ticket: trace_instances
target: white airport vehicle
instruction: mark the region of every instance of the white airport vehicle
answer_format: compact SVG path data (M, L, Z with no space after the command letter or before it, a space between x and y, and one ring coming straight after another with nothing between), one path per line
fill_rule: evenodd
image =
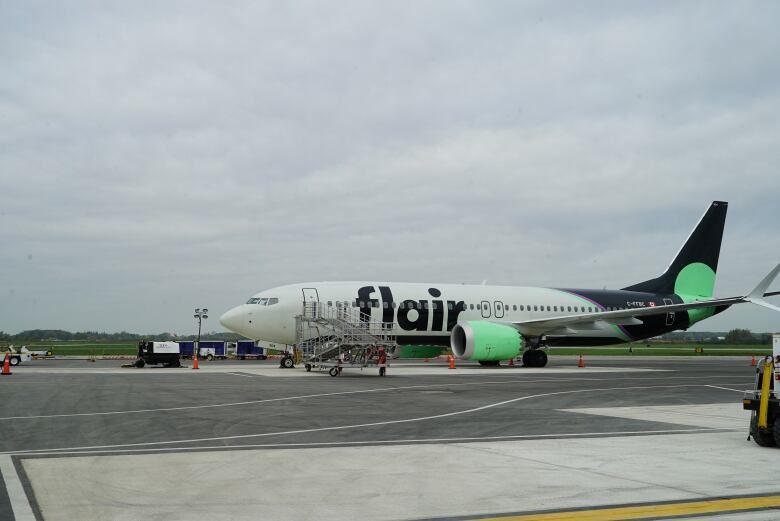
M27 353L33 357L49 357L53 356L53 352L50 350L29 350L26 346L22 346L20 350L21 353Z
M180 356L180 348L178 342L165 342L141 341L138 345L138 357L134 364L138 368L142 368L146 365L162 364L166 367L181 367Z
M24 351L24 347L17 351L12 344L5 350L0 352L0 364L4 363L4 361L6 354L9 356L9 362L11 366L16 366L23 362L29 362L32 358L30 353Z
M245 303L224 313L219 320L223 326L248 338L287 344L305 344L321 337L325 343L335 336L334 330L316 316L304 312L311 302L322 315L358 314L358 318L342 324L344 331L356 325L379 323L381 332L389 334L400 345L449 345L457 358L475 360L484 365L495 365L520 355L525 366L544 367L547 362L546 346L598 346L636 341L689 327L734 305L750 302L776 311L780 308L763 300L780 292L765 293L780 270L780 263L748 294L727 298L713 298L716 274L727 209L727 202L715 201L710 205L669 266L660 276L616 290L388 282L322 282L295 284L273 288L256 294ZM302 319L309 323L302 336L299 325Z

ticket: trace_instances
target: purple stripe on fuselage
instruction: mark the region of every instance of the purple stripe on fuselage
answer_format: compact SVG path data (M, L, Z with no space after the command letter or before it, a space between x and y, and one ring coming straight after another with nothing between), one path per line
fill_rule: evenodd
M574 295L587 301L600 308L601 311L605 311L607 307L586 296L576 291L566 289L556 288L556 290L568 293ZM630 339L634 339L628 332L625 327L620 325L615 325Z

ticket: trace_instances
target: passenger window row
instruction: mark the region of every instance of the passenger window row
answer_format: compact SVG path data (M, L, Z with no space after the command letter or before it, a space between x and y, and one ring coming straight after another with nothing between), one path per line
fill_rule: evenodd
M627 307L617 306L606 306L601 309L595 306L532 305L512 305L512 311L558 312L583 313L590 313L602 311L616 311L629 309ZM379 301L368 302L362 301L336 301L335 305L339 307L357 307L364 308L368 307L377 308L381 308L404 309L404 303L388 302L382 302L381 306ZM483 308L493 310L493 305L471 304L464 304L464 309L475 310L481 311ZM440 305L437 301L430 304L426 301L423 301L423 309L431 309L438 310ZM417 304L415 300L406 305L406 309L416 309ZM268 305L275 304L279 299L269 299ZM446 307L450 310L454 309L453 303L448 302ZM327 306L334 306L334 301L327 301ZM503 306L505 311L509 311L510 306L505 304ZM266 300L264 299L250 299L250 304L252 300Z

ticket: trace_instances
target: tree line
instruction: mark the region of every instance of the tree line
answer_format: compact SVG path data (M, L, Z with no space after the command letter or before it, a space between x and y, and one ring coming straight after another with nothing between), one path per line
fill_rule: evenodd
M156 340L165 341L196 340L198 335L184 335L180 336L170 333L141 334L124 331L114 333L91 331L72 332L56 329L35 329L20 332L16 334L10 334L0 331L0 341L11 342L34 341L97 341L110 342L135 341L152 338ZM234 333L220 332L208 332L201 335L201 340L217 340L234 341L242 339L242 336Z

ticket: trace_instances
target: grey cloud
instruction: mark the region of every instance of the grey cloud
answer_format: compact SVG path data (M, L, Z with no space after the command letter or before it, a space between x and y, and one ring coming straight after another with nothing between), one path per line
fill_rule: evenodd
M0 8L0 55L5 73L0 78L0 264L0 330L13 331L34 327L189 331L191 308L205 305L219 313L262 288L303 280L344 279L424 280L616 288L654 275L664 268L710 200L731 201L717 291L727 296L745 291L780 259L776 245L778 177L778 34L773 25L780 12L774 2L520 3L429 2L402 4L340 3L188 4L73 4L67 9L41 4L3 4ZM733 309L698 326L707 329L747 326L757 330L777 329L769 311Z

